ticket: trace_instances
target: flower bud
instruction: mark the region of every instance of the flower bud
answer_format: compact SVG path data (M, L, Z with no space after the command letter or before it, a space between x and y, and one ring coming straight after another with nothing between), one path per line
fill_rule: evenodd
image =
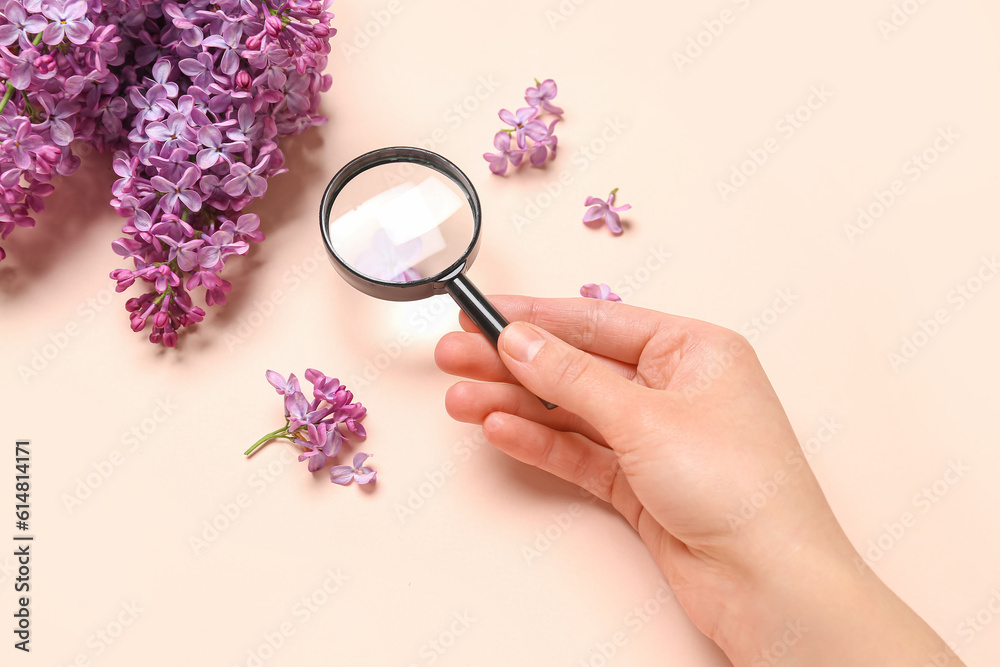
M57 147L48 145L43 145L36 150L35 153L36 160L42 160L50 163L54 163L59 159L62 154L61 149Z
M130 324L131 328L134 332L138 332L144 329L146 324L145 318L137 315L133 315L130 319Z
M280 18L270 14L265 20L265 30L268 35L275 38L279 33L280 34L284 26Z
M312 32L315 36L320 38L324 38L329 36L330 31L329 27L322 23L318 23L313 26Z
M169 315L165 311L161 310L154 314L153 319L153 323L155 327L161 328L165 326L169 321Z
M124 291L134 283L135 277L132 271L125 269L117 269L111 273L111 278L117 280L116 292L120 293Z
M252 80L249 74L245 71L241 71L237 73L235 81L237 86L238 87L243 90L246 90L250 88L252 84Z
M49 74L56 68L56 62L52 55L48 54L44 54L34 60L33 65L41 75Z
M256 51L260 49L262 41L259 35L253 35L246 40L245 45L248 50L252 51Z

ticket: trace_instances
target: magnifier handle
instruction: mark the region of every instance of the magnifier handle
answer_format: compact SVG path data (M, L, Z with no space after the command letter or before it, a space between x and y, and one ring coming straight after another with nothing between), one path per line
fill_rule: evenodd
M480 330L491 342L496 348L501 331L508 325L507 321L478 289L468 280L464 274L460 273L446 283L446 290L466 314ZM548 409L555 409L557 406L539 397L540 402Z

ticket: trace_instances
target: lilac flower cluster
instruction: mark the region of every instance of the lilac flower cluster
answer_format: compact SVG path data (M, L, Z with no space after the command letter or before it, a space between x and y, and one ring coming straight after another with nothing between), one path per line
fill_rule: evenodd
M0 0L0 159L0 239L6 239L16 227L32 227L35 223L33 214L44 210L43 198L54 192L53 177L72 174L81 162L69 147L74 140L89 142L100 148L117 141L126 104L116 96L121 81L113 70L126 60L114 25L102 8L103 3L78 0ZM6 256L0 247L0 261Z
M286 170L276 139L326 121L318 112L320 93L329 89L332 77L323 74L335 29L330 27L329 0L0 0L0 225L0 238L6 238L16 226L33 226L32 213L43 210L42 199L53 191L52 176L72 174L81 162L69 148L74 139L88 142L98 149L116 149L112 206L126 221L113 249L135 266L111 272L121 292L140 280L150 291L125 303L135 332L151 324L150 341L173 347L179 329L204 318L204 311L192 303L190 291L202 286L207 305L224 303L231 284L218 276L230 256L246 253L251 242L263 240L257 215L241 213L248 203L264 194L268 179Z
M499 111L500 119L512 127L498 131L494 138L494 145L499 153L486 153L482 156L489 164L491 172L497 175L504 175L510 165L518 168L526 155L533 166L541 166L550 155L554 160L557 150L558 138L554 133L554 127L561 119L564 110L552 103L558 92L555 82L551 79L540 82L536 79L536 86L528 88L525 92L525 101L529 105L514 112L504 109ZM539 118L545 113L556 117L547 125Z
M175 346L178 329L203 319L204 311L192 303L190 290L204 288L206 305L223 304L232 285L218 275L229 257L246 253L251 242L263 240L257 215L239 213L267 190L267 179L287 170L275 139L326 121L317 113L320 93L329 89L332 77L323 74L333 30L329 25L328 0L191 0L183 3L128 0L133 9L121 19L120 27L135 44L134 61L123 68L128 100L128 149L115 153L114 168L120 179L114 184L112 205L127 221L122 229L126 236L113 243L114 252L133 261L135 268L112 271L119 292L141 279L151 290L126 302L134 332L151 325L150 341Z
M266 379L284 399L286 425L265 435L246 451L244 455L250 455L263 444L273 439L286 439L304 449L297 459L306 463L310 472L318 471L339 454L348 437L341 425L349 432L363 438L367 435L360 422L367 410L359 403L353 403L353 394L335 378L329 377L316 369L306 369L305 378L314 385L311 400L302 392L298 378L292 373L287 378L276 372L268 369ZM353 480L363 484L375 481L376 472L363 464L371 455L359 451L353 458L352 465L338 465L331 468L331 481L344 486Z

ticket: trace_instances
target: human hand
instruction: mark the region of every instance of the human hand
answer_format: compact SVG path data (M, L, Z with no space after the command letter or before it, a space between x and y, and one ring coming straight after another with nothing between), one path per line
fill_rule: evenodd
M446 407L454 419L482 425L487 440L513 457L571 481L611 504L636 529L696 627L718 643L735 664L783 664L930 665L962 664L933 632L867 569L838 524L804 456L779 401L749 343L736 333L710 324L601 300L497 297L492 301L512 323L503 331L496 351L463 314L462 329L440 339L435 358L443 371L482 382L459 382L447 392ZM545 410L535 395L562 406L554 411Z

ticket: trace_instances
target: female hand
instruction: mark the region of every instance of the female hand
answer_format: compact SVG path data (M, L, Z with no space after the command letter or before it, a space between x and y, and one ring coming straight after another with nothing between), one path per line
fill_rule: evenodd
M494 304L512 322L499 337L499 354L463 314L462 331L445 335L437 345L436 360L443 371L482 382L459 382L447 392L446 409L458 420L482 425L487 440L512 456L578 485L611 504L637 531L694 623L738 665L797 664L820 665L962 665L941 639L867 568L839 526L803 454L787 418L751 346L737 333L710 324L601 300L495 297ZM547 411L536 395L562 407Z

